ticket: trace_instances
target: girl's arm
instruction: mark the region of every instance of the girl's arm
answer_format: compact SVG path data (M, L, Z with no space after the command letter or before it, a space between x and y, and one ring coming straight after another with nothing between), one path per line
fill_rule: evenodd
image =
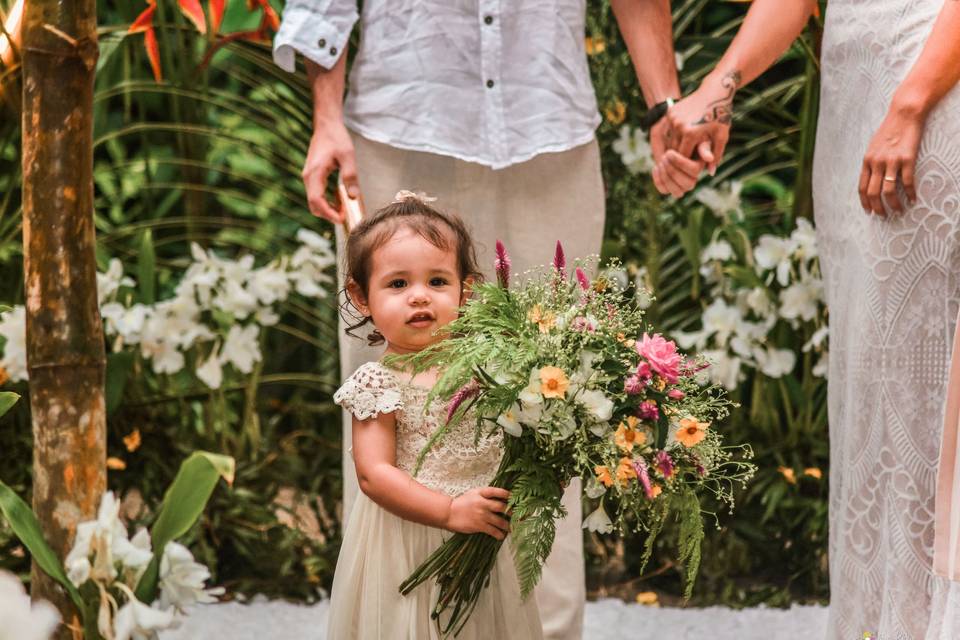
M475 489L453 499L443 493L429 489L416 481L407 473L396 466L395 414L389 412L367 420L353 420L353 453L360 489L375 502L388 511L404 519L430 526L463 533L486 533L502 541L510 524L502 517L510 494L504 489L489 487Z
M884 216L883 198L889 208L898 212L904 210L896 190L898 175L911 202L916 201L915 180L915 166L926 120L929 114L948 92L960 82L960 37L960 0L946 0L918 59L894 94L886 117L871 141L864 158L858 189L864 209Z
M756 78L774 63L789 47L802 31L817 4L815 0L754 0L734 40L714 69L702 82L698 89L672 107L666 117L671 129L669 146L677 152L667 153L657 168L668 175L683 179L680 160L690 157L705 140L712 144L712 157L705 159L712 174L721 160L728 140L733 111L733 101L736 91ZM687 179L681 182L687 191L695 185Z

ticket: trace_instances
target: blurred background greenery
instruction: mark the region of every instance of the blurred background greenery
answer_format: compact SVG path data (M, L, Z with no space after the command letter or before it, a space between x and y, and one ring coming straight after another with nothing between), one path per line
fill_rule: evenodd
M154 18L163 79L157 82L144 50L144 36L126 30L147 4L100 1L98 5L101 34L95 104L95 210L100 271L115 257L139 284L119 292L126 304L149 303L169 297L190 260L190 241L226 256L253 255L258 266L294 249L296 230L306 227L330 238L332 229L309 214L300 175L311 132L310 98L303 74L288 75L272 64L269 47L270 25L261 3L230 0L218 32L199 33L170 0L159 0ZM233 487L216 491L207 510L186 541L229 592L312 600L330 585L341 533L340 411L330 401L338 382L334 297L319 303L291 297L280 306L280 321L260 335L264 359L251 374L212 390L199 382L189 366L175 374L156 374L138 355L116 351L108 360L108 396L115 398L109 418L110 487L125 497L125 515L147 523L182 459L197 448L235 456L239 466ZM620 276L645 284L655 297L648 310L653 325L671 335L695 332L705 326L704 311L714 300L741 287L775 285L759 280L752 249L762 235L786 238L812 211L809 180L817 106L819 20L769 73L738 96L733 134L725 163L701 190L679 201L656 194L633 135L644 109L639 88L607 0L589 3L587 48L604 121L599 130L607 192L605 259L617 257L627 268ZM824 380L813 373L812 353L803 349L824 318L777 322L763 339L798 355L794 366L774 378L746 364L739 368L730 394L743 405L723 427L730 441L752 443L760 472L738 499L734 516L719 511L716 528L709 527L694 604L775 604L826 599L827 452ZM17 67L0 67L0 271L0 303L23 304ZM679 601L681 569L652 561L644 575L638 575L640 540L585 535L590 593L633 599L639 592L656 591L665 604ZM673 3L682 86L691 91L729 43L748 5L741 2L687 0ZM0 421L0 475L23 496L30 490L30 403L22 402ZM0 523L0 567L26 574L30 562ZM704 250L721 237L734 249L712 277L705 268ZM0 385L25 394L26 384ZM727 193L727 208L714 202Z

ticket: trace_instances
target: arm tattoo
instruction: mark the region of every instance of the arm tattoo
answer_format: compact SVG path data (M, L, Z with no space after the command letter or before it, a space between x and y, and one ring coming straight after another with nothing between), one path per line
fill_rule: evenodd
M728 94L724 97L710 104L700 120L697 121L693 124L700 125L715 122L722 124L728 125L732 122L733 110L733 99L737 89L740 85L742 78L741 74L738 70L734 70L724 75L721 81L721 86L728 90Z

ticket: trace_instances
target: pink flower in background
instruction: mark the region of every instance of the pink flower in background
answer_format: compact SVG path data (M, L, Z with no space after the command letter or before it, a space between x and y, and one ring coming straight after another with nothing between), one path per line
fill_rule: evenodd
M496 245L494 266L498 281L501 287L508 288L509 284L511 262L504 245L500 240L496 240Z
M583 316L577 316L571 323L571 330L593 333L595 332L596 328L591 320Z
M624 391L629 395L636 395L642 392L645 382L636 375L631 375L625 380L624 387Z
M576 277L578 282L583 290L589 290L590 284L588 279L583 270L579 266L575 270Z
M661 450L656 453L656 465L665 478L669 479L674 474L674 465L672 460L666 451Z
M675 400L681 400L685 398L685 394L682 390L674 388L670 390L667 395L670 399Z
M559 276L565 277L565 268L566 264L565 255L559 239L556 244L556 247L553 265Z
M651 337L645 332L640 341L636 345L637 352L647 360L654 371L671 384L677 383L679 379L679 370L682 358L676 349L676 344L672 341L665 340L659 333Z
M646 464L642 458L638 458L632 461L638 478L644 489L647 498L651 499L655 497L653 491L648 472L648 469Z
M660 416L658 407L655 402L651 400L648 400L641 403L636 410L637 417L643 420L658 420Z
M652 370L649 363L645 361L641 361L638 366L635 374L641 381L645 382L649 381L652 377Z

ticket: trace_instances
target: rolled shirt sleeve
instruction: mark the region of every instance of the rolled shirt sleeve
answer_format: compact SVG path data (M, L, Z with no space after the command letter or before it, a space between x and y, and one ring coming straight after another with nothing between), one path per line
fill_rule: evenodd
M297 53L326 69L332 68L346 49L351 31L359 16L356 0L288 0L283 12L281 24L273 45L273 58L275 63L287 72L294 72Z

